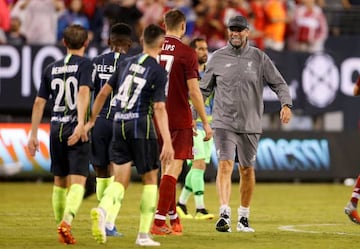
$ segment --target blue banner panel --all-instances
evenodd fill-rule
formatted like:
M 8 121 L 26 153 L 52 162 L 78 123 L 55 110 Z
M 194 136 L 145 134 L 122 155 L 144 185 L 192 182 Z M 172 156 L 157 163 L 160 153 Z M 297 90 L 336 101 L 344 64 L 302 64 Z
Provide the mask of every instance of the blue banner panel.
M 360 133 L 356 131 L 351 132 L 336 132 L 332 133 L 326 132 L 278 132 L 264 133 L 260 141 L 258 149 L 256 167 L 257 175 L 258 179 L 271 180 L 285 179 L 296 180 L 335 180 L 350 177 L 355 177 L 359 174 L 358 159 L 358 149 L 360 145 Z
M 265 132 L 262 136 L 259 143 L 255 168 L 257 181 L 334 181 L 341 180 L 345 178 L 355 178 L 360 172 L 360 162 L 358 148 L 360 148 L 360 134 L 357 130 L 347 132 Z M 208 165 L 205 177 L 207 181 L 212 181 L 216 179 L 216 172 L 218 163 L 216 157 L 213 157 L 210 165 Z M 233 181 L 239 181 L 238 165 L 235 163 L 232 177 Z

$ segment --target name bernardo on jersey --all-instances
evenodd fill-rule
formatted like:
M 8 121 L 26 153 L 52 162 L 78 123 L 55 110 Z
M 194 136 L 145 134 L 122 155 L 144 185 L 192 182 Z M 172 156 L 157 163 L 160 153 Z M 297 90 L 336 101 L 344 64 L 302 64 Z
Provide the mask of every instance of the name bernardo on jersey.
M 53 67 L 51 73 L 53 75 L 68 73 L 74 73 L 78 71 L 78 65 L 63 65 L 65 66 L 57 67 Z

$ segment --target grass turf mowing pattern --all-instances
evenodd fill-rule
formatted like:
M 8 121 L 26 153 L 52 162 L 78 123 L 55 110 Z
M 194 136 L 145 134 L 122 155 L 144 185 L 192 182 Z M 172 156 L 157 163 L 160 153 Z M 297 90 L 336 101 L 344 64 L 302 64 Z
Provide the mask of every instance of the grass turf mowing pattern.
M 251 208 L 250 224 L 255 229 L 255 233 L 237 233 L 235 228 L 237 216 L 238 198 L 238 184 L 233 184 L 231 200 L 233 233 L 222 233 L 216 232 L 215 227 L 218 211 L 218 205 L 215 184 L 206 184 L 205 199 L 206 207 L 216 215 L 214 220 L 183 220 L 184 230 L 184 236 L 155 237 L 154 240 L 161 242 L 163 248 L 183 248 L 224 248 L 231 249 L 248 248 L 255 249 L 264 248 L 268 249 L 307 248 L 328 249 L 349 248 L 355 245 L 360 238 L 360 226 L 350 222 L 344 213 L 343 209 L 350 197 L 352 188 L 337 184 L 277 184 L 257 183 Z M 0 248 L 20 249 L 55 248 L 61 248 L 65 246 L 58 242 L 51 204 L 52 183 L 10 183 L 2 182 L 0 186 L 1 199 L 0 220 Z M 123 238 L 108 238 L 105 248 L 139 248 L 135 243 L 139 221 L 139 202 L 143 185 L 136 183 L 131 183 L 126 193 L 120 213 L 116 223 L 119 232 L 125 233 Z M 83 201 L 78 214 L 73 223 L 72 231 L 77 242 L 76 249 L 102 248 L 105 246 L 97 244 L 91 235 L 91 229 L 90 210 L 97 205 L 96 195 L 93 195 Z M 301 232 L 282 231 L 278 227 L 290 225 Z M 188 202 L 188 209 L 191 214 L 195 212 L 193 197 Z

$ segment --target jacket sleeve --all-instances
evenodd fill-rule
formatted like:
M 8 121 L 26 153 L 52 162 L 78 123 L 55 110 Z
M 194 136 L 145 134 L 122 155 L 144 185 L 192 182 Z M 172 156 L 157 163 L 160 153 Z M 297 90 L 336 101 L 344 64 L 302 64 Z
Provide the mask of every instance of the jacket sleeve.
M 263 55 L 264 69 L 264 78 L 267 83 L 273 92 L 275 92 L 278 97 L 280 101 L 282 106 L 286 104 L 292 105 L 292 100 L 288 86 L 286 82 L 279 71 L 269 57 L 264 53 Z

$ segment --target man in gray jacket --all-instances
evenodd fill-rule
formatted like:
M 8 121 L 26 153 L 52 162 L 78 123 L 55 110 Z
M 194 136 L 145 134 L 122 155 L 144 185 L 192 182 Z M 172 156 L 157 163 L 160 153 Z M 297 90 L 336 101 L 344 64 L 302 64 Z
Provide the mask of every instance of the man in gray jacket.
M 258 143 L 262 131 L 263 97 L 264 82 L 276 93 L 281 103 L 280 118 L 282 123 L 288 123 L 291 117 L 292 101 L 287 84 L 269 57 L 262 51 L 254 47 L 249 46 L 248 38 L 249 34 L 249 26 L 247 20 L 242 16 L 235 16 L 229 20 L 228 27 L 229 40 L 228 45 L 215 51 L 208 63 L 206 72 L 200 83 L 200 88 L 206 98 L 215 90 L 212 127 L 214 131 L 214 139 L 219 161 L 216 183 L 220 206 L 220 217 L 216 224 L 216 230 L 222 232 L 231 232 L 231 210 L 229 206 L 231 191 L 231 175 L 233 170 L 235 151 L 239 159 L 240 189 L 241 201 L 238 210 L 237 231 L 246 232 L 255 232 L 249 225 L 248 219 L 250 212 L 249 208 L 255 185 L 255 177 L 254 166 Z

